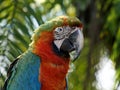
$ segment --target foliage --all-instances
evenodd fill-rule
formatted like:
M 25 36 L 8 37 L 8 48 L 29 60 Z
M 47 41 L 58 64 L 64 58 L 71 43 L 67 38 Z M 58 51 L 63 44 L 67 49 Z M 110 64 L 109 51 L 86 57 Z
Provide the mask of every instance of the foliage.
M 114 63 L 115 64 L 116 74 L 116 81 L 115 86 L 118 86 L 113 88 L 117 89 L 119 85 L 120 81 L 120 52 L 119 54 L 120 48 L 120 14 L 119 10 L 120 6 L 120 0 L 66 0 L 42 0 L 45 2 L 40 3 L 39 0 L 0 0 L 1 5 L 0 8 L 0 89 L 3 85 L 4 80 L 5 82 L 6 72 L 4 71 L 7 71 L 9 65 L 13 60 L 27 49 L 31 40 L 31 36 L 33 32 L 39 25 L 52 18 L 56 16 L 62 15 L 77 16 L 84 24 L 84 28 L 85 44 L 82 52 L 78 60 L 74 64 L 70 64 L 73 70 L 68 76 L 69 80 L 69 90 L 97 90 L 96 81 L 97 83 L 95 73 L 100 69 L 96 67 L 100 61 L 100 58 L 104 53 L 101 52 L 107 52 L 108 55 Z
M 0 18 L 1 23 L 0 28 L 1 28 L 0 35 L 0 52 L 0 59 L 1 64 L 0 64 L 3 69 L 6 68 L 5 70 L 5 72 L 7 68 L 8 70 L 8 64 L 12 61 L 18 56 L 22 53 L 27 49 L 30 42 L 31 34 L 32 34 L 34 29 L 43 22 L 40 16 L 41 14 L 39 9 L 37 9 L 33 8 L 32 4 L 35 3 L 33 0 L 24 1 L 18 0 L 13 0 L 15 1 L 10 0 L 0 1 L 1 5 L 0 10 L 1 13 Z M 5 78 L 0 78 L 1 84 L 3 82 Z M 5 73 L 1 71 L 1 76 L 4 76 L 3 73 L 5 74 Z

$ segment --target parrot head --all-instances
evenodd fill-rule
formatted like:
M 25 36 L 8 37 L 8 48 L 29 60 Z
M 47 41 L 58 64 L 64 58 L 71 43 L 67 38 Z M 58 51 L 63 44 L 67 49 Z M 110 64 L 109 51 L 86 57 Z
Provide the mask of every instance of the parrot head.
M 77 58 L 80 54 L 80 52 L 83 46 L 83 39 L 82 28 L 75 26 L 71 26 L 67 25 L 69 26 L 63 26 L 55 28 L 54 33 L 54 41 L 53 41 L 55 46 L 56 46 L 59 53 L 63 53 L 64 56 L 69 57 L 70 55 L 71 59 L 72 60 L 78 59 Z
M 60 16 L 47 22 L 39 27 L 35 32 L 35 33 L 32 38 L 33 42 L 32 43 L 33 48 L 35 48 L 34 52 L 37 53 L 38 53 L 43 50 L 48 49 L 47 45 L 52 47 L 54 52 L 59 56 L 69 58 L 72 60 L 76 60 L 80 54 L 80 52 L 83 46 L 84 40 L 82 31 L 83 27 L 83 26 L 80 20 L 74 17 L 62 16 Z M 47 53 L 47 50 L 46 51 Z

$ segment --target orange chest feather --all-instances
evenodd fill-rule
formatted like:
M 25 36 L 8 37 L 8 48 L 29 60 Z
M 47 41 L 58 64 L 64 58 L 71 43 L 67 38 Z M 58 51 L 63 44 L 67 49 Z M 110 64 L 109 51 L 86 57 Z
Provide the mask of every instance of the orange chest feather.
M 65 90 L 66 86 L 66 81 L 65 78 L 66 80 L 66 75 L 69 67 L 67 66 L 69 65 L 57 65 L 50 63 L 43 62 L 41 63 L 40 72 L 39 79 L 42 85 L 41 90 Z
M 69 67 L 69 58 L 64 58 L 57 55 L 55 53 L 52 48 L 52 42 L 53 38 L 52 36 L 54 35 L 50 35 L 53 33 L 49 33 L 47 32 L 42 34 L 44 35 L 40 37 L 40 41 L 39 39 L 37 43 L 36 43 L 34 48 L 36 48 L 32 51 L 36 54 L 39 55 L 41 60 L 40 71 L 39 80 L 41 83 L 41 89 L 44 90 L 65 90 L 66 84 L 66 75 L 68 71 Z

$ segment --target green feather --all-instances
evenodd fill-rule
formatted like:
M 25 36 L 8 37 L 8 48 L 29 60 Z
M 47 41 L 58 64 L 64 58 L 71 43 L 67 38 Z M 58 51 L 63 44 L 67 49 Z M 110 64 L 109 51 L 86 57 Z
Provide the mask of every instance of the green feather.
M 35 32 L 32 37 L 32 43 L 30 45 L 31 48 L 33 44 L 34 46 L 34 44 L 40 37 L 40 33 L 43 31 L 51 31 L 55 29 L 57 27 L 64 26 L 67 22 L 67 25 L 72 26 L 79 26 L 83 24 L 81 22 L 78 18 L 74 17 L 64 16 L 61 16 L 57 17 L 49 21 L 48 21 L 45 23 L 39 26 L 38 29 L 35 30 Z M 66 22 L 65 20 L 66 18 Z

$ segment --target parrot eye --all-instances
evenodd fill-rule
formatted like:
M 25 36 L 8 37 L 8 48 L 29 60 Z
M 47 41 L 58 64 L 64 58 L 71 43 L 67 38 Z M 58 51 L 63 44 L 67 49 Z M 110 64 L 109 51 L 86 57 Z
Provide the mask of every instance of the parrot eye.
M 64 38 L 64 31 L 63 27 L 59 27 L 55 29 L 54 34 L 54 38 L 58 40 L 59 40 L 63 38 Z
M 63 32 L 63 28 L 61 27 L 59 27 L 55 29 L 55 33 L 58 34 L 62 34 Z

